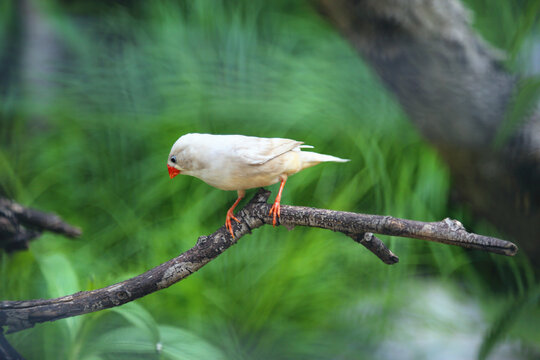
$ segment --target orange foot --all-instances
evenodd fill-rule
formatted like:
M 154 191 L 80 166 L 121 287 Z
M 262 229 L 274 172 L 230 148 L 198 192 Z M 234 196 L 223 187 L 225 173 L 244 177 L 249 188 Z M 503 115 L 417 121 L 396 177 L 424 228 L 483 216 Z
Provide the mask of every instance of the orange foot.
M 280 216 L 280 201 L 276 199 L 269 212 L 269 216 L 273 214 L 273 227 L 277 226 L 276 225 L 276 215 L 278 219 Z
M 231 218 L 235 220 L 236 222 L 240 223 L 240 221 L 234 216 L 233 212 L 233 208 L 232 208 L 227 211 L 227 212 L 225 224 L 230 233 L 234 240 L 235 237 L 232 228 Z
M 274 203 L 271 208 L 269 212 L 269 215 L 273 215 L 273 227 L 275 227 L 277 222 L 275 217 L 279 218 L 280 216 L 280 202 L 282 193 L 287 177 L 284 175 L 282 175 L 281 180 L 280 187 Z
M 235 220 L 236 222 L 240 223 L 240 222 L 234 215 L 233 211 L 238 204 L 245 195 L 245 191 L 243 190 L 238 190 L 238 197 L 234 204 L 230 207 L 228 211 L 227 211 L 225 224 L 226 228 L 230 233 L 233 239 L 235 239 L 234 233 L 232 229 L 232 227 L 231 218 Z

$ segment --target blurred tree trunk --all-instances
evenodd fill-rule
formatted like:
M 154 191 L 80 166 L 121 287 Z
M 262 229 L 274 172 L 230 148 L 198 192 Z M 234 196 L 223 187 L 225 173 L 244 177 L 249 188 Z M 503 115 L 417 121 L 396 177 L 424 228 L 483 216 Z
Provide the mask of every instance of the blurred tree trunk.
M 5 33 L 0 44 L 0 96 L 5 100 L 9 92 L 19 80 L 20 74 L 20 64 L 17 59 L 20 58 L 22 51 L 21 40 L 23 31 L 22 20 L 22 14 L 21 10 L 22 6 L 22 2 L 16 2 L 10 10 L 10 15 L 5 17 L 9 20 L 3 25 Z
M 503 146 L 495 147 L 499 131 L 508 124 L 504 119 L 520 86 L 519 79 L 505 70 L 500 61 L 500 54 L 483 42 L 471 28 L 469 14 L 459 1 L 418 0 L 414 1 L 386 0 L 318 0 L 315 5 L 372 67 L 390 91 L 394 93 L 411 120 L 424 136 L 439 152 L 450 168 L 454 186 L 460 200 L 468 204 L 475 213 L 487 219 L 505 233 L 517 240 L 532 259 L 537 259 L 540 252 L 538 241 L 540 236 L 540 111 L 531 114 L 512 131 Z
M 49 104 L 58 85 L 51 78 L 53 68 L 64 61 L 65 54 L 62 49 L 61 42 L 55 34 L 52 27 L 40 6 L 44 4 L 37 1 L 27 0 L 13 1 L 8 9 L 11 13 L 9 17 L 9 23 L 5 24 L 5 42 L 0 46 L 0 95 L 4 101 L 0 118 L 2 125 L 8 126 L 11 119 L 18 110 L 28 111 L 28 107 L 14 108 L 14 104 L 19 103 L 23 100 L 23 105 L 31 104 L 34 111 L 34 105 L 45 106 Z M 31 119 L 34 124 L 42 125 L 45 121 L 40 117 L 33 116 Z
M 22 43 L 22 56 L 18 59 L 21 64 L 21 76 L 22 92 L 26 100 L 34 106 L 38 105 L 38 111 L 43 106 L 47 106 L 55 96 L 55 93 L 58 85 L 52 78 L 55 69 L 65 62 L 65 54 L 62 47 L 62 42 L 55 33 L 51 23 L 41 6 L 45 5 L 39 1 L 25 0 L 20 0 L 19 8 L 22 13 L 23 34 Z M 34 123 L 38 120 L 38 125 L 47 125 L 45 120 L 40 115 L 31 117 Z

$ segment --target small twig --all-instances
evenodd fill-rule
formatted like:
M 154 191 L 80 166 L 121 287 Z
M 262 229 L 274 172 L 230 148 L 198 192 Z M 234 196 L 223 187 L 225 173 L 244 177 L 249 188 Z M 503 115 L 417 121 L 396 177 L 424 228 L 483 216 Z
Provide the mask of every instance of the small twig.
M 41 231 L 50 231 L 70 237 L 77 237 L 81 235 L 81 230 L 64 222 L 61 218 L 56 215 L 25 207 L 11 200 L 0 198 L 0 247 L 8 252 L 25 249 L 27 248 L 30 241 L 41 235 Z
M 171 260 L 135 277 L 101 289 L 76 293 L 56 299 L 0 302 L 0 327 L 7 326 L 10 333 L 31 327 L 38 323 L 70 317 L 118 306 L 169 286 L 187 277 L 215 258 L 252 230 L 266 224 L 272 224 L 272 217 L 268 215 L 270 206 L 267 202 L 270 192 L 261 188 L 245 207 L 235 215 L 242 221 L 233 225 L 235 240 L 223 226 L 210 236 L 201 236 L 194 247 Z M 397 262 L 397 257 L 378 239 L 370 233 L 411 237 L 498 253 L 513 256 L 518 248 L 512 243 L 494 238 L 468 233 L 459 222 L 447 219 L 440 222 L 427 223 L 384 216 L 368 215 L 321 209 L 282 205 L 280 223 L 290 228 L 297 225 L 324 228 L 342 232 L 368 248 L 386 263 L 391 264 Z
M 9 343 L 5 337 L 3 333 L 3 329 L 1 327 L 0 329 L 0 359 L 5 360 L 24 360 L 24 359 Z
M 398 262 L 399 258 L 391 251 L 389 250 L 383 242 L 372 233 L 368 232 L 361 234 L 349 234 L 350 237 L 356 242 L 364 246 L 382 260 L 385 264 L 392 265 Z
M 25 207 L 13 201 L 4 198 L 0 198 L 0 207 L 2 207 L 10 210 L 20 222 L 27 226 L 34 227 L 40 230 L 50 231 L 70 237 L 79 237 L 82 233 L 81 229 L 68 224 L 55 214 L 43 212 L 35 209 Z

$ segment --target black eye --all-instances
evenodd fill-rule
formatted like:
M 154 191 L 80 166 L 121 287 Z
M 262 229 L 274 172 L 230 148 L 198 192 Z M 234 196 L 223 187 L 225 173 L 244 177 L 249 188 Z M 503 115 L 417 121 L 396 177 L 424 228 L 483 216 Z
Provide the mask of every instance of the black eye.
M 176 156 L 172 155 L 174 156 L 171 156 L 170 160 L 172 163 L 176 163 Z

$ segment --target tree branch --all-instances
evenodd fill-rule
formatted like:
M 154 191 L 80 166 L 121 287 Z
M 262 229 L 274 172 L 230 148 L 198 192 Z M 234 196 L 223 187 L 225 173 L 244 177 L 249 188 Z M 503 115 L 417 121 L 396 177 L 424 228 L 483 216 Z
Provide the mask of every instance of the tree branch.
M 41 235 L 41 231 L 50 231 L 70 237 L 77 237 L 81 235 L 81 230 L 64 222 L 61 218 L 56 215 L 25 207 L 9 199 L 0 198 L 0 247 L 9 252 L 28 248 L 28 243 L 35 238 Z
M 3 329 L 0 328 L 0 359 L 7 360 L 24 360 L 22 356 L 11 346 L 5 337 L 3 333 Z
M 400 259 L 388 249 L 385 244 L 372 233 L 366 232 L 367 233 L 352 234 L 348 234 L 354 241 L 364 246 L 382 260 L 386 264 L 391 265 L 397 263 Z
M 540 107 L 519 110 L 525 111 L 523 119 L 512 119 L 512 109 L 519 96 L 522 87 L 528 83 L 507 70 L 502 62 L 503 54 L 486 43 L 472 28 L 472 15 L 459 0 L 426 0 L 416 1 L 394 0 L 312 0 L 314 5 L 371 67 L 400 103 L 412 122 L 448 163 L 452 175 L 456 198 L 520 243 L 534 263 L 540 259 L 540 248 L 537 241 L 540 234 Z M 506 142 L 502 142 L 504 131 L 508 130 Z M 501 147 L 493 146 L 500 141 Z
M 224 226 L 209 236 L 201 236 L 194 247 L 175 258 L 133 278 L 101 289 L 81 292 L 55 299 L 0 302 L 0 327 L 7 326 L 8 332 L 16 332 L 33 326 L 38 323 L 70 317 L 118 306 L 169 286 L 187 277 L 215 258 L 251 231 L 265 224 L 272 224 L 272 217 L 268 215 L 271 206 L 267 203 L 270 193 L 262 188 L 236 216 L 240 219 L 240 223 L 233 223 L 234 240 Z M 490 237 L 468 233 L 458 221 L 448 219 L 438 222 L 424 222 L 400 219 L 388 216 L 370 215 L 322 209 L 282 205 L 280 224 L 290 229 L 297 225 L 327 229 L 344 233 L 368 248 L 387 264 L 395 263 L 398 259 L 384 244 L 371 233 L 408 237 L 449 244 L 511 256 L 515 255 L 517 248 L 513 243 Z

